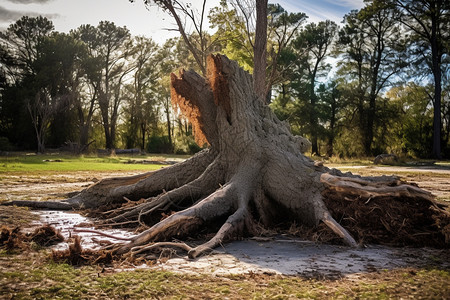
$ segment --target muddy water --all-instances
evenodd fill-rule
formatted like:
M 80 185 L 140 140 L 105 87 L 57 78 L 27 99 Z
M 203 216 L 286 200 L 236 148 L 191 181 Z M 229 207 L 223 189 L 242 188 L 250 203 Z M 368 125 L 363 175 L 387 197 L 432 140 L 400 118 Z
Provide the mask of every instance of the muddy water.
M 95 239 L 105 241 L 118 242 L 118 240 L 93 233 L 85 232 L 75 232 L 76 229 L 81 229 L 95 230 L 95 228 L 89 224 L 93 224 L 93 219 L 81 215 L 73 212 L 48 210 L 42 210 L 38 211 L 33 211 L 33 213 L 39 215 L 40 219 L 39 221 L 35 221 L 33 225 L 37 226 L 45 224 L 48 224 L 53 226 L 60 231 L 66 240 L 73 235 L 77 235 L 81 237 L 83 248 L 96 249 L 100 247 L 100 245 L 94 241 Z M 101 232 L 121 238 L 130 238 L 134 236 L 132 232 L 121 229 L 102 229 Z M 67 248 L 68 244 L 64 242 L 56 245 L 52 248 L 58 250 Z

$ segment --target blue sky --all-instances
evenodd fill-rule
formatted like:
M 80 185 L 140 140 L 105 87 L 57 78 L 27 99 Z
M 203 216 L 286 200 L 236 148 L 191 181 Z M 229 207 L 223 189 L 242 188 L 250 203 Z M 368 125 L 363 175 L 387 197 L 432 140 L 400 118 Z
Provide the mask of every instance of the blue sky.
M 280 1 L 269 0 L 270 3 L 278 3 L 289 12 L 305 12 L 309 17 L 308 21 L 316 22 L 328 19 L 340 24 L 343 19 L 343 16 L 349 12 L 353 9 L 361 9 L 364 5 L 363 0 L 293 0 L 278 0 Z
M 75 29 L 82 24 L 91 24 L 95 26 L 102 20 L 112 21 L 119 26 L 126 26 L 133 35 L 145 35 L 160 43 L 169 37 L 178 35 L 165 29 L 174 27 L 174 23 L 169 16 L 156 7 L 145 8 L 142 0 L 131 3 L 127 0 L 0 0 L 0 30 L 6 29 L 9 24 L 13 23 L 23 15 L 35 16 L 43 15 L 52 20 L 57 31 L 67 32 L 71 29 Z M 363 0 L 269 0 L 269 3 L 278 3 L 289 12 L 305 12 L 309 17 L 308 21 L 315 22 L 327 19 L 332 20 L 339 24 L 342 20 L 344 15 L 354 9 L 359 9 L 363 7 Z M 207 8 L 218 5 L 219 0 L 207 0 Z M 195 5 L 201 4 L 203 0 L 188 0 Z

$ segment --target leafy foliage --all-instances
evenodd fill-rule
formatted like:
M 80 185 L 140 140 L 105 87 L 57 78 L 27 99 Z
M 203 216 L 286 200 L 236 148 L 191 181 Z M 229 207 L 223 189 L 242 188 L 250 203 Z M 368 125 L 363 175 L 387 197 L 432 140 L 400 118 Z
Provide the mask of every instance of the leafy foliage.
M 68 144 L 76 152 L 103 147 L 110 148 L 121 147 L 148 149 L 150 136 L 167 136 L 170 146 L 165 150 L 188 152 L 193 128 L 184 120 L 178 120 L 176 111 L 171 107 L 168 75 L 180 67 L 191 68 L 204 74 L 206 56 L 212 52 L 220 52 L 235 60 L 249 72 L 253 72 L 253 52 L 255 44 L 255 18 L 253 1 L 223 1 L 209 12 L 210 33 L 204 30 L 207 12 L 180 1 L 143 1 L 150 5 L 158 5 L 180 22 L 180 38 L 167 41 L 165 45 L 157 45 L 148 37 L 132 37 L 127 29 L 104 20 L 97 25 L 83 25 L 67 34 L 55 32 L 52 22 L 44 17 L 23 17 L 0 33 L 0 137 L 9 143 L 8 149 L 37 149 L 42 152 L 47 146 L 58 147 Z M 330 21 L 306 24 L 307 16 L 303 13 L 290 13 L 278 4 L 269 4 L 267 8 L 267 46 L 266 95 L 279 118 L 288 121 L 293 132 L 307 136 L 313 143 L 312 153 L 343 156 L 373 155 L 388 152 L 419 157 L 436 156 L 436 135 L 442 147 L 441 154 L 450 156 L 450 115 L 449 86 L 448 3 L 440 0 L 406 1 L 401 0 L 383 1 L 365 1 L 365 8 L 347 13 L 341 27 Z

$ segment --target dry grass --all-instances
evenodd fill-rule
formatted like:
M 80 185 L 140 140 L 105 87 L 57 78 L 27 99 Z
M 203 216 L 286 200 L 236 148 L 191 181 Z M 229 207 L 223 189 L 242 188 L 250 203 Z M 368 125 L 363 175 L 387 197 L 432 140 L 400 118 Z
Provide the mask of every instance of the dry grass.
M 0 295 L 6 299 L 54 299 L 58 298 L 71 299 L 265 299 L 392 299 L 446 299 L 450 293 L 450 274 L 448 270 L 406 268 L 389 271 L 383 271 L 353 275 L 336 280 L 313 278 L 289 277 L 276 275 L 252 274 L 233 276 L 184 275 L 152 270 L 138 270 L 122 272 L 97 266 L 74 267 L 63 263 L 52 263 L 44 252 L 13 255 L 0 255 Z

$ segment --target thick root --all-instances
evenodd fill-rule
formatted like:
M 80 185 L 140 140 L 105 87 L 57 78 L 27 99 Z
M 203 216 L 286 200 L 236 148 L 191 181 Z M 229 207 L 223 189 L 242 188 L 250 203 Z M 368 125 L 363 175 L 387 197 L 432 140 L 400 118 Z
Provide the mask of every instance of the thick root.
M 67 200 L 61 201 L 40 201 L 18 200 L 12 200 L 14 201 L 10 201 L 1 203 L 1 205 L 10 206 L 14 206 L 27 207 L 35 209 L 39 209 L 60 210 L 70 210 L 79 208 L 79 203 L 76 201 L 71 201 Z
M 327 211 L 323 216 L 322 221 L 335 233 L 342 238 L 347 245 L 351 247 L 358 247 L 358 245 L 354 238 L 349 234 L 347 230 L 342 227 Z
M 154 250 L 158 250 L 163 249 L 168 247 L 173 248 L 179 248 L 187 252 L 191 251 L 193 248 L 186 244 L 181 242 L 159 242 L 149 245 L 140 246 L 132 247 L 130 251 L 133 256 L 135 256 L 142 253 Z
M 223 176 L 218 165 L 213 162 L 198 178 L 182 186 L 161 194 L 157 197 L 145 199 L 143 202 L 133 207 L 128 208 L 123 212 L 118 215 L 106 220 L 105 223 L 113 225 L 127 223 L 136 223 L 145 224 L 142 220 L 146 215 L 149 215 L 158 210 L 163 212 L 171 209 L 175 210 L 179 210 L 183 207 L 182 202 L 186 202 L 188 198 L 190 201 L 189 206 L 213 192 L 219 187 L 219 183 L 223 181 Z
M 211 164 L 217 156 L 216 152 L 210 149 L 205 149 L 185 161 L 176 164 L 159 170 L 133 176 L 109 178 L 104 179 L 66 200 L 60 201 L 11 201 L 2 203 L 1 205 L 8 205 L 25 206 L 40 209 L 55 209 L 60 210 L 83 209 L 94 209 L 108 207 L 125 202 L 124 198 L 136 201 L 140 199 L 159 195 L 164 191 L 169 191 L 182 186 L 198 178 Z
M 203 244 L 196 247 L 188 252 L 189 258 L 195 258 L 203 254 L 208 251 L 210 251 L 214 248 L 222 244 L 222 242 L 225 238 L 233 236 L 236 232 L 242 230 L 244 226 L 245 222 L 245 218 L 249 216 L 248 212 L 246 208 L 239 208 L 235 213 L 231 215 L 212 239 Z
M 361 197 L 368 199 L 371 199 L 385 197 L 395 197 L 399 198 L 403 197 L 412 198 L 418 198 L 430 201 L 434 200 L 433 194 L 429 192 L 412 185 L 407 184 L 403 184 L 398 180 L 389 179 L 389 181 L 379 181 L 381 180 L 370 181 L 366 179 L 358 178 L 336 176 L 326 173 L 321 175 L 320 181 L 326 185 L 328 189 L 333 190 L 339 193 Z
M 203 200 L 187 209 L 178 212 L 161 221 L 132 239 L 128 244 L 119 245 L 115 251 L 118 254 L 123 254 L 130 251 L 133 247 L 144 245 L 154 241 L 166 241 L 171 238 L 177 236 L 183 236 L 196 229 L 206 221 L 213 220 L 228 213 L 231 210 L 229 198 L 234 195 L 234 191 L 231 185 L 228 184 L 215 192 Z

